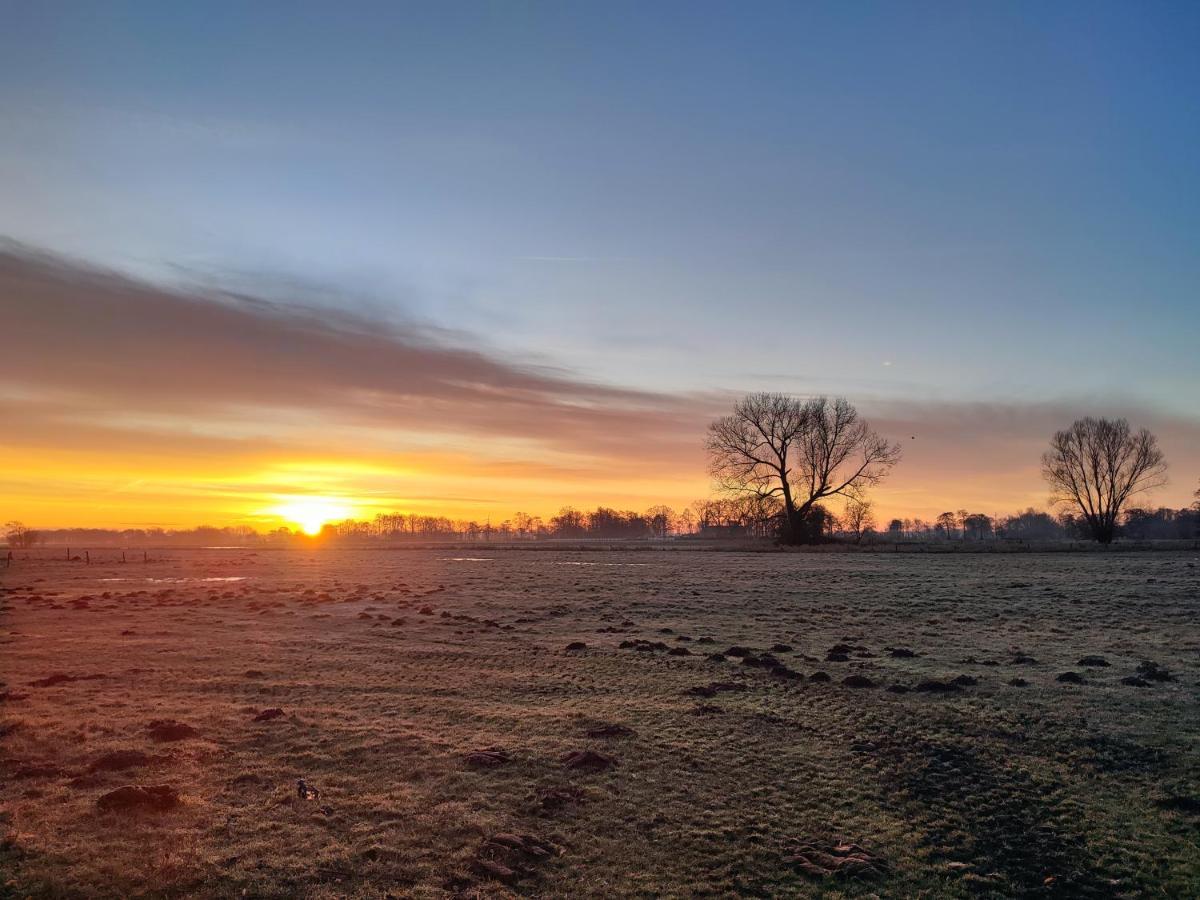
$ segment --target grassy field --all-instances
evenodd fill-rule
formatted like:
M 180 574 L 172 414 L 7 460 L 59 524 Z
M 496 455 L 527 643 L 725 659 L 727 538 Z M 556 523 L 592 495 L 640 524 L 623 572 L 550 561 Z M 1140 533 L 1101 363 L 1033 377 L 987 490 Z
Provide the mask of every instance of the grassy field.
M 1196 552 L 980 555 L 466 551 L 267 552 L 169 551 L 148 562 L 20 560 L 0 575 L 0 896 L 427 897 L 460 896 L 1194 896 L 1200 894 L 1200 554 Z M 167 787 L 159 793 L 113 792 L 125 786 Z

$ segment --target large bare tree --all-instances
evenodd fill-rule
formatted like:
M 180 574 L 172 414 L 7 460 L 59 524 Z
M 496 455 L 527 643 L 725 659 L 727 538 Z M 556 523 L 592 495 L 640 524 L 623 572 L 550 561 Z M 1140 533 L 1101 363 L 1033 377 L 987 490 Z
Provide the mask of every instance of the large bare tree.
M 1052 439 L 1050 449 L 1043 454 L 1043 473 L 1052 490 L 1052 502 L 1072 504 L 1079 509 L 1093 538 L 1103 544 L 1111 543 L 1114 538 L 1121 511 L 1131 496 L 1165 484 L 1166 463 L 1154 435 L 1144 428 L 1134 433 L 1127 420 L 1086 417 L 1075 421 L 1068 429 L 1057 432 Z
M 782 502 L 784 540 L 794 543 L 814 542 L 820 536 L 812 521 L 815 507 L 821 500 L 836 496 L 859 499 L 866 487 L 879 483 L 899 460 L 901 448 L 875 433 L 847 400 L 821 397 L 804 401 L 781 394 L 761 393 L 746 396 L 735 404 L 733 413 L 710 424 L 706 443 L 712 474 L 723 491 L 762 498 L 777 498 Z

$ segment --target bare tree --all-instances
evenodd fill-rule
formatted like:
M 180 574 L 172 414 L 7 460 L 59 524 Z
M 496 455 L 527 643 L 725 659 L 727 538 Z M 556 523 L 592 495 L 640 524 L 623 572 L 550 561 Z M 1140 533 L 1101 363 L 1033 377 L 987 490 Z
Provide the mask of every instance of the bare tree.
M 5 537 L 9 547 L 27 549 L 33 546 L 37 541 L 39 536 L 37 532 L 29 528 L 19 521 L 9 521 L 4 526 Z
M 644 516 L 649 526 L 652 536 L 659 539 L 664 539 L 670 534 L 676 519 L 674 512 L 670 507 L 663 505 L 649 507 Z
M 843 524 L 848 532 L 853 535 L 856 543 L 860 543 L 866 533 L 874 529 L 875 521 L 872 509 L 873 504 L 868 500 L 857 498 L 852 498 L 847 501 L 842 519 Z
M 1094 540 L 1104 544 L 1112 543 L 1122 508 L 1132 495 L 1165 485 L 1166 462 L 1154 436 L 1145 428 L 1133 433 L 1127 420 L 1086 417 L 1075 421 L 1071 427 L 1055 434 L 1049 450 L 1042 455 L 1043 473 L 1053 492 L 1051 502 L 1072 504 L 1078 507 Z
M 782 537 L 790 543 L 810 543 L 820 538 L 819 525 L 811 521 L 814 506 L 828 497 L 859 498 L 866 487 L 879 483 L 899 460 L 900 448 L 876 434 L 847 400 L 822 397 L 803 401 L 785 395 L 764 393 L 748 395 L 736 404 L 733 413 L 711 423 L 706 444 L 710 461 L 710 470 L 722 491 L 764 498 L 775 497 L 782 501 Z
M 957 518 L 955 513 L 947 511 L 938 515 L 936 521 L 936 528 L 938 532 L 948 540 L 955 536 L 957 528 Z

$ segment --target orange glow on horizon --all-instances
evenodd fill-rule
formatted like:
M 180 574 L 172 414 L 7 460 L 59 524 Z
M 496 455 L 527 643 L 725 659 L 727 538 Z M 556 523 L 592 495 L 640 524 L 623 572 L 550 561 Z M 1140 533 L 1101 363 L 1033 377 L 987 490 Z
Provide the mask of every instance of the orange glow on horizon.
M 189 529 L 203 525 L 253 528 L 262 534 L 285 525 L 316 534 L 327 522 L 396 513 L 496 525 L 520 512 L 546 520 L 565 506 L 643 511 L 658 504 L 680 511 L 713 494 L 704 452 L 705 427 L 733 403 L 731 390 L 664 391 L 654 384 L 615 386 L 569 369 L 521 364 L 482 345 L 452 341 L 418 328 L 351 315 L 326 321 L 276 302 L 214 302 L 210 295 L 92 270 L 83 264 L 0 248 L 0 297 L 5 298 L 5 332 L 23 336 L 0 351 L 0 523 L 18 519 L 31 528 Z M 1164 409 L 1077 400 L 1015 401 L 888 397 L 886 391 L 863 404 L 863 414 L 880 433 L 903 444 L 903 461 L 871 495 L 878 528 L 893 517 L 931 520 L 946 510 L 1002 515 L 1047 505 L 1039 461 L 1051 434 L 1082 414 L 1125 415 L 1157 434 L 1172 468 L 1171 483 L 1138 503 L 1181 508 L 1190 504 L 1200 463 L 1200 419 L 1176 398 Z M 790 389 L 804 393 L 814 387 L 800 378 Z
M 292 497 L 270 509 L 269 513 L 299 528 L 305 533 L 311 536 L 319 534 L 325 524 L 354 517 L 354 508 L 344 500 L 318 496 Z

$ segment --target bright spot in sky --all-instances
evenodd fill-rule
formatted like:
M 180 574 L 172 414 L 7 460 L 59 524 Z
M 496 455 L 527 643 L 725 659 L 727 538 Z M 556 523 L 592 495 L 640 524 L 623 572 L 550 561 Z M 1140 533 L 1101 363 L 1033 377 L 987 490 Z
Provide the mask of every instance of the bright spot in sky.
M 272 509 L 272 513 L 298 526 L 308 535 L 316 535 L 327 522 L 350 518 L 354 513 L 348 504 L 335 498 L 315 496 L 289 498 Z

